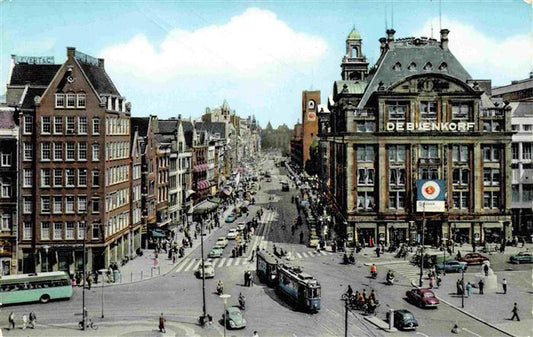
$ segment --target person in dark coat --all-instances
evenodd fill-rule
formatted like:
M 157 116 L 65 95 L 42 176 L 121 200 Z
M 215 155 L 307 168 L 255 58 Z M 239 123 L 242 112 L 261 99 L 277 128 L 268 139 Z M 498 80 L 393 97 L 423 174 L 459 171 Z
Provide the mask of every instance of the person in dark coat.
M 165 325 L 166 321 L 166 319 L 163 314 L 162 312 L 161 315 L 159 317 L 159 331 L 163 333 L 166 333 Z
M 519 322 L 520 320 L 520 319 L 518 315 L 518 312 L 519 310 L 517 306 L 517 303 L 515 302 L 512 310 L 513 316 L 512 314 L 511 320 L 514 320 L 515 316 Z
M 479 279 L 481 280 L 478 283 L 479 290 L 479 294 L 484 294 L 484 283 L 483 279 Z

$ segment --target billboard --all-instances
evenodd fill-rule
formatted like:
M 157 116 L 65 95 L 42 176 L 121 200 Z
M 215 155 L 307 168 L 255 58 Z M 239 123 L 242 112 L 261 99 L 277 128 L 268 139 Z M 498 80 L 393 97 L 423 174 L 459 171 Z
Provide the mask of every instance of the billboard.
M 444 180 L 417 180 L 417 212 L 445 212 L 445 187 Z

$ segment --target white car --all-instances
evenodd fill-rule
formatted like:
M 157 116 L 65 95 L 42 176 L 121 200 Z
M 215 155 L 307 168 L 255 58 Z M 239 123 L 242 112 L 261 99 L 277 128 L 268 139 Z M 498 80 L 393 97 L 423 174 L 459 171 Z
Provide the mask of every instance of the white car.
M 204 267 L 203 269 L 205 274 L 205 278 L 214 278 L 215 274 L 215 271 L 214 266 L 211 260 L 205 260 L 204 263 Z M 200 263 L 198 267 L 195 272 L 195 273 L 198 278 L 202 278 L 202 264 Z
M 228 244 L 228 240 L 224 237 L 219 237 L 215 243 L 215 247 L 216 246 L 226 247 Z
M 235 228 L 231 228 L 233 229 L 230 229 L 226 237 L 227 237 L 228 240 L 234 240 L 238 234 L 236 229 Z
M 237 226 L 237 231 L 241 233 L 242 233 L 245 227 L 246 227 L 245 222 L 240 222 Z

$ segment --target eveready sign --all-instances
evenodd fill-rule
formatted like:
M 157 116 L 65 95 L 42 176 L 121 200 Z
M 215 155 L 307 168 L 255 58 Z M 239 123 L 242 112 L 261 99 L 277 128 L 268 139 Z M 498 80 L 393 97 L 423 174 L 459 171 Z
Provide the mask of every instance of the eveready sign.
M 440 123 L 432 122 L 388 122 L 386 125 L 386 130 L 389 131 L 445 131 L 460 132 L 473 131 L 475 127 L 475 122 L 444 122 Z

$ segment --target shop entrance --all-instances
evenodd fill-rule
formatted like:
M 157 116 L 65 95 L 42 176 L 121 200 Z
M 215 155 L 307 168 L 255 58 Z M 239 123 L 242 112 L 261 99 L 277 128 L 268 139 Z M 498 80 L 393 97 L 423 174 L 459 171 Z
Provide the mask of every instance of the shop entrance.
M 501 241 L 502 230 L 499 228 L 484 228 L 484 237 L 485 243 L 500 243 Z
M 361 228 L 359 229 L 358 230 L 358 236 L 359 244 L 363 246 L 373 247 L 376 243 L 376 229 L 374 228 Z
M 455 243 L 463 244 L 468 243 L 470 243 L 470 228 L 453 228 L 452 230 L 453 235 L 452 237 Z
M 406 228 L 389 228 L 389 244 L 397 247 L 402 243 L 406 243 L 407 241 L 408 229 Z

